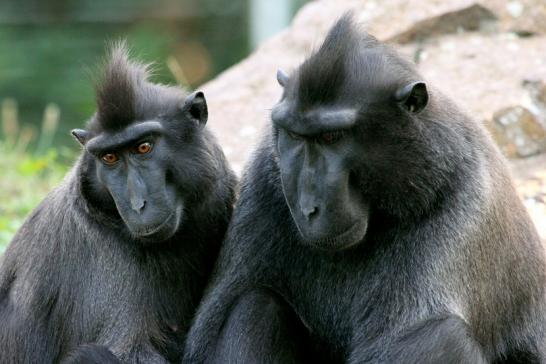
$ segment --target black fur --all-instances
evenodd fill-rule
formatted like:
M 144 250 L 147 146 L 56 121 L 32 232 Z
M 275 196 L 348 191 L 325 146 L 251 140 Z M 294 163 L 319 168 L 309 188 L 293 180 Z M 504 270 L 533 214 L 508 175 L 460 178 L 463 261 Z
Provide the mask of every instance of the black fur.
M 63 360 L 61 364 L 100 364 L 117 363 L 120 361 L 113 355 L 114 354 L 105 347 L 97 345 L 82 345 L 72 352 Z
M 239 347 L 239 337 L 263 337 L 278 326 L 277 319 L 251 324 L 248 318 L 264 304 L 263 289 L 282 299 L 277 303 L 296 314 L 294 334 L 285 336 L 284 346 L 297 343 L 328 363 L 546 363 L 544 250 L 531 221 L 513 187 L 505 162 L 483 127 L 460 112 L 453 103 L 436 90 L 424 88 L 414 67 L 369 35 L 358 32 L 349 17 L 343 17 L 331 31 L 322 47 L 286 81 L 283 98 L 273 112 L 274 126 L 262 142 L 243 175 L 240 196 L 221 251 L 216 270 L 187 339 L 185 363 L 213 362 L 218 348 Z M 300 134 L 289 143 L 308 143 L 308 149 L 320 136 L 304 135 L 314 107 L 334 108 L 340 106 L 358 108 L 356 123 L 328 156 L 346 153 L 352 159 L 344 166 L 350 169 L 349 186 L 360 192 L 348 205 L 364 201 L 369 205 L 368 225 L 363 240 L 347 249 L 323 249 L 305 243 L 287 205 L 285 180 L 279 176 L 306 173 L 298 164 L 280 171 L 286 157 L 284 146 L 289 138 L 283 128 L 299 125 Z M 239 353 L 252 353 L 252 363 L 274 362 L 269 347 L 245 338 Z M 296 330 L 307 330 L 313 344 L 301 343 Z M 415 99 L 398 100 L 396 96 L 410 91 L 417 84 Z M 253 305 L 245 298 L 261 291 Z M 235 354 L 223 361 L 245 362 Z M 325 177 L 308 183 L 328 183 Z M 247 317 L 240 310 L 241 305 L 249 312 Z M 328 227 L 335 231 L 337 222 Z
M 2 258 L 0 269 L 0 362 L 13 364 L 34 363 L 57 363 L 69 353 L 73 353 L 68 362 L 105 362 L 109 352 L 125 363 L 165 363 L 180 360 L 185 335 L 215 260 L 231 214 L 235 196 L 235 178 L 213 136 L 183 110 L 188 109 L 184 94 L 176 88 L 150 84 L 143 66 L 128 60 L 125 49 L 120 45 L 113 52 L 102 82 L 98 87 L 98 110 L 86 129 L 73 132 L 83 144 L 100 136 L 105 143 L 113 141 L 128 127 L 150 120 L 160 123 L 166 132 L 156 144 L 165 180 L 147 181 L 149 187 L 163 182 L 184 199 L 183 217 L 177 230 L 164 241 L 141 239 L 128 229 L 116 206 L 105 182 L 98 177 L 98 169 L 103 168 L 100 158 L 85 150 L 60 186 L 51 192 L 31 214 L 16 235 Z M 205 105 L 199 94 L 200 108 Z M 97 345 L 79 347 L 83 344 Z
M 310 337 L 302 323 L 282 298 L 267 289 L 257 289 L 241 296 L 236 302 L 230 316 L 223 326 L 219 337 L 218 346 L 208 353 L 208 362 L 215 363 L 255 363 L 266 362 L 270 364 L 281 364 L 300 363 L 304 361 L 312 363 L 317 361 L 308 350 Z M 286 340 L 292 337 L 298 340 Z M 240 330 L 243 326 L 246 330 Z

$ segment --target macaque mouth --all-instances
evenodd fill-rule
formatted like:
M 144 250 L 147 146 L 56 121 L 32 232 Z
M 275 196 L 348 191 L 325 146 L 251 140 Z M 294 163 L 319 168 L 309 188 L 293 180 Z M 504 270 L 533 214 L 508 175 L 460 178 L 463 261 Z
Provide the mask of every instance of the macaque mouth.
M 171 223 L 174 217 L 178 215 L 178 210 L 174 210 L 166 219 L 165 217 L 164 221 L 157 225 L 153 226 L 147 226 L 139 229 L 133 232 L 134 235 L 139 238 L 147 238 L 151 237 L 159 232 L 164 228 Z
M 345 250 L 359 243 L 365 236 L 367 228 L 367 221 L 364 219 L 356 222 L 350 227 L 340 233 L 316 240 L 308 239 L 302 234 L 304 244 L 325 250 Z

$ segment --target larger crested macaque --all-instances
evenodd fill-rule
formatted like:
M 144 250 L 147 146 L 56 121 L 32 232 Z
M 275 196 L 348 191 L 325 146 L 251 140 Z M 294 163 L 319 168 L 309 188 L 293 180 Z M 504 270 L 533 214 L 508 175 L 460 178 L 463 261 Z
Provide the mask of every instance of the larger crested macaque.
M 469 118 L 441 93 L 428 87 L 412 65 L 373 37 L 358 30 L 349 16 L 344 17 L 333 27 L 322 46 L 291 75 L 277 74 L 284 91 L 282 98 L 272 111 L 272 126 L 243 175 L 240 196 L 220 254 L 217 268 L 186 341 L 185 363 L 455 363 L 545 363 L 545 256 L 538 235 L 513 187 L 505 162 L 483 126 Z
M 62 360 L 67 363 L 167 363 L 181 360 L 184 339 L 215 260 L 232 212 L 235 178 L 213 136 L 206 130 L 207 106 L 202 92 L 186 95 L 181 89 L 149 83 L 146 67 L 129 60 L 123 45 L 117 45 L 112 51 L 101 82 L 97 86 L 97 111 L 85 128 L 72 131 L 85 150 L 61 185 L 50 193 L 28 218 L 16 235 L 2 258 L 0 269 L 0 362 L 10 364 L 58 363 Z

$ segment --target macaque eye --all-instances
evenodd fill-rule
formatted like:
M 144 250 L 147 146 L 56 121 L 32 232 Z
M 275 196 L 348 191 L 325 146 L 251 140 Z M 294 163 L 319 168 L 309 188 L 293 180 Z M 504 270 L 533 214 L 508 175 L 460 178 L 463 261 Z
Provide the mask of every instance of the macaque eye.
M 138 154 L 145 154 L 149 153 L 152 149 L 153 147 L 152 143 L 148 142 L 147 142 L 140 143 L 140 144 L 134 148 L 134 152 Z
M 296 140 L 302 140 L 303 138 L 302 136 L 287 130 L 286 131 L 287 134 L 291 139 Z
M 119 158 L 116 154 L 112 153 L 105 153 L 101 158 L 104 163 L 108 165 L 112 165 L 116 163 L 119 159 Z
M 333 144 L 340 140 L 343 136 L 343 132 L 341 131 L 331 131 L 333 132 L 328 132 L 322 133 L 319 135 L 317 139 L 319 143 L 327 145 Z

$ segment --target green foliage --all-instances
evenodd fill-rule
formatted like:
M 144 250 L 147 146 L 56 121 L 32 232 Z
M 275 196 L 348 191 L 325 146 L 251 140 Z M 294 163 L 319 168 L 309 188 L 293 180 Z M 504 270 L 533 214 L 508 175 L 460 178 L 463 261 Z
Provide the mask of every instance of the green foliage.
M 19 122 L 17 118 L 17 107 L 14 100 L 3 100 L 2 105 L 2 127 L 4 134 L 4 139 L 0 139 L 0 169 L 1 173 L 0 182 L 0 254 L 3 252 L 17 230 L 21 225 L 26 217 L 39 203 L 62 179 L 69 168 L 70 162 L 74 157 L 74 152 L 65 147 L 53 149 L 50 143 L 55 132 L 59 112 L 55 105 L 49 105 L 45 112 L 41 131 L 38 137 L 39 147 L 34 151 L 28 150 L 29 142 L 34 138 L 31 132 L 25 129 L 19 130 Z
M 42 156 L 35 156 L 27 152 L 21 153 L 7 147 L 5 143 L 0 140 L 0 170 L 2 174 L 0 181 L 0 225 L 0 254 L 4 250 L 16 231 L 21 225 L 25 218 L 38 204 L 46 195 L 52 189 L 61 181 L 68 168 L 66 161 L 73 152 L 63 148 L 59 150 L 51 149 Z

